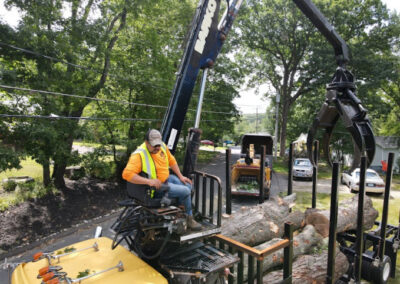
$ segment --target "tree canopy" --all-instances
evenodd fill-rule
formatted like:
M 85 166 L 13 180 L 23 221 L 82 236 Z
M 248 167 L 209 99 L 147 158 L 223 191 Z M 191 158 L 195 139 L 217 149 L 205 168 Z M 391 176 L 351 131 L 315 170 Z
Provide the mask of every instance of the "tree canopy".
M 116 166 L 116 176 L 123 169 L 131 152 L 142 142 L 144 134 L 148 128 L 160 128 L 173 87 L 197 1 L 191 0 L 129 1 L 125 0 L 53 1 L 32 1 L 6 0 L 6 7 L 17 7 L 21 12 L 21 19 L 17 27 L 13 28 L 6 23 L 0 23 L 0 170 L 18 167 L 20 160 L 29 156 L 43 166 L 43 182 L 48 185 L 53 179 L 57 187 L 64 187 L 64 171 L 67 166 L 79 162 L 80 157 L 71 151 L 74 140 L 80 139 L 112 146 L 113 162 Z M 275 94 L 280 93 L 279 118 L 280 148 L 283 155 L 287 139 L 291 140 L 307 130 L 324 99 L 325 85 L 329 83 L 336 67 L 332 48 L 292 1 L 276 0 L 244 2 L 235 25 L 214 67 L 209 73 L 200 125 L 204 138 L 219 142 L 224 137 L 236 137 L 244 132 L 251 132 L 251 124 L 243 123 L 237 126 L 241 115 L 232 102 L 248 80 L 250 88 L 267 83 L 272 91 L 263 95 L 270 98 L 271 106 L 260 125 L 272 134 L 274 123 Z M 390 13 L 380 0 L 335 1 L 315 0 L 316 4 L 349 45 L 352 55 L 348 67 L 357 77 L 357 93 L 370 114 L 376 133 L 387 135 L 400 135 L 399 120 L 400 99 L 399 90 L 399 44 L 400 22 L 397 13 Z M 199 76 L 184 124 L 182 138 L 187 134 L 188 128 L 194 126 L 200 81 Z

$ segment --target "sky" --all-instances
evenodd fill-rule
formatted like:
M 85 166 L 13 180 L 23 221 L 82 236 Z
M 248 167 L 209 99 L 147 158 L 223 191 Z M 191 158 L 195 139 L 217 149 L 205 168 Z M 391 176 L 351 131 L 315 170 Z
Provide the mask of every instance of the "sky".
M 266 85 L 259 87 L 259 94 L 257 94 L 256 89 L 244 89 L 240 91 L 240 98 L 235 99 L 234 102 L 242 113 L 264 113 L 270 102 L 261 95 L 267 92 L 271 92 Z M 19 18 L 17 9 L 13 8 L 10 12 L 4 8 L 4 0 L 0 0 L 0 17 L 2 20 L 15 27 L 17 25 Z M 383 4 L 384 2 L 390 10 L 395 10 L 400 13 L 400 0 L 382 0 Z

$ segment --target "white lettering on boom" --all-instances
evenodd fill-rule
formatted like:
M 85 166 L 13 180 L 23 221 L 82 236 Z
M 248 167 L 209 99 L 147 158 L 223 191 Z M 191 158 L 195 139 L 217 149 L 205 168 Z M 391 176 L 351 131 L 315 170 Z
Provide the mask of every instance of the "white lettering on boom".
M 205 46 L 205 41 L 209 33 L 209 32 L 217 5 L 215 0 L 210 0 L 207 7 L 206 13 L 203 20 L 201 27 L 201 29 L 198 35 L 198 39 L 197 40 L 194 48 L 198 53 L 202 54 Z

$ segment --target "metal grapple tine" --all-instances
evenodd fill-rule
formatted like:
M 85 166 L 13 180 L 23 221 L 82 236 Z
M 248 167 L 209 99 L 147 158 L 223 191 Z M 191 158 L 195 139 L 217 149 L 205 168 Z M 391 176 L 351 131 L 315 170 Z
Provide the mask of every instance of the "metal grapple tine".
M 326 160 L 332 167 L 332 161 L 330 155 L 330 142 L 333 130 L 340 116 L 345 127 L 352 137 L 354 153 L 353 157 L 353 161 L 350 171 L 358 167 L 360 163 L 361 156 L 365 151 L 367 158 L 367 165 L 368 167 L 371 163 L 375 154 L 375 140 L 370 121 L 366 116 L 366 112 L 359 103 L 359 101 L 354 99 L 355 95 L 350 91 L 346 92 L 346 95 L 335 90 L 328 90 L 326 96 L 326 100 L 317 116 L 314 120 L 313 124 L 308 133 L 307 142 L 307 146 L 308 156 L 313 165 L 315 165 L 312 152 L 313 141 L 315 139 L 318 128 L 324 128 L 325 132 L 323 137 L 322 146 Z M 348 97 L 347 92 L 352 95 Z
M 330 166 L 332 166 L 332 162 L 330 158 L 329 151 L 330 138 L 335 125 L 339 117 L 339 114 L 336 108 L 329 105 L 329 100 L 327 99 L 325 103 L 322 106 L 317 116 L 314 120 L 311 128 L 309 129 L 307 139 L 307 149 L 308 157 L 312 164 L 316 167 L 313 155 L 313 145 L 318 129 L 321 128 L 325 129 L 325 132 L 322 144 L 322 148 L 324 149 L 324 153 L 327 160 Z M 326 97 L 328 98 L 328 92 Z

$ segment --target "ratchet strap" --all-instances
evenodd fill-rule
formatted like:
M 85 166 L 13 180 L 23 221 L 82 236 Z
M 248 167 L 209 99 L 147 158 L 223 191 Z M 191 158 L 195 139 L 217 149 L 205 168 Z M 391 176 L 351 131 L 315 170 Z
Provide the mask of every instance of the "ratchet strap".
M 330 141 L 333 130 L 339 118 L 341 118 L 345 127 L 351 134 L 353 142 L 354 153 L 351 171 L 359 166 L 362 154 L 367 156 L 367 167 L 371 164 L 375 154 L 375 140 L 371 124 L 366 111 L 361 104 L 355 93 L 354 77 L 351 73 L 343 67 L 338 67 L 332 81 L 327 87 L 326 98 L 308 133 L 307 142 L 307 146 L 308 156 L 313 165 L 315 165 L 312 148 L 313 144 L 318 128 L 325 129 L 322 144 L 324 155 L 328 163 L 332 166 L 332 161 L 330 155 Z

